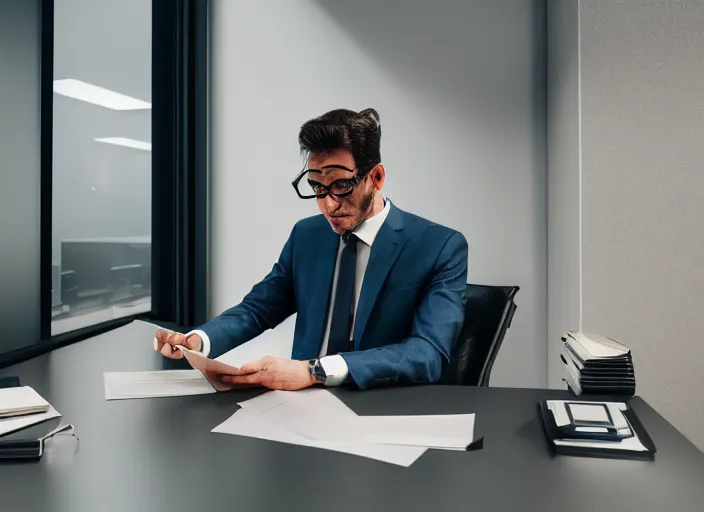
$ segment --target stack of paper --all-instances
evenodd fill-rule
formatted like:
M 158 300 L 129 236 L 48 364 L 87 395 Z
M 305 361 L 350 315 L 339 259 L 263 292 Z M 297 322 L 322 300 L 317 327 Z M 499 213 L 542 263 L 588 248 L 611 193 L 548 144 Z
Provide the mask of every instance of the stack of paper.
M 407 467 L 420 457 L 428 448 L 465 451 L 474 439 L 474 414 L 443 415 L 437 416 L 358 416 L 334 395 L 324 389 L 310 389 L 297 392 L 273 391 L 240 403 L 241 409 L 223 423 L 215 428 L 213 432 L 238 435 L 339 451 L 367 457 Z
M 32 388 L 27 386 L 0 389 L 0 442 L 20 440 L 35 440 L 45 435 L 59 425 L 61 416 L 47 401 Z
M 0 389 L 0 418 L 39 413 L 48 411 L 49 407 L 49 403 L 43 398 L 32 388 L 28 386 L 14 387 Z
M 601 336 L 578 332 L 568 331 L 562 339 L 564 343 L 562 347 L 561 359 L 565 367 L 566 374 L 564 380 L 576 395 L 589 394 L 618 394 L 630 396 L 634 396 L 636 383 L 631 353 L 628 347 L 612 339 Z

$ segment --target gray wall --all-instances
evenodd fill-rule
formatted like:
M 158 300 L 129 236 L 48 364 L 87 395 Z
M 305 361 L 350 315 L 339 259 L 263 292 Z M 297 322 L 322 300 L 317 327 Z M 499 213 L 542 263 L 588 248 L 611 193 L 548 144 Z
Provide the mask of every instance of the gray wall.
M 0 0 L 0 218 L 0 332 L 0 353 L 30 345 L 39 341 L 40 269 L 40 89 L 40 0 Z
M 151 110 L 116 111 L 54 93 L 53 210 L 53 262 L 60 265 L 60 243 L 63 239 L 146 236 L 151 234 L 151 152 L 95 142 L 95 137 L 125 137 L 147 142 L 151 142 Z M 55 0 L 55 16 L 54 79 L 74 78 L 146 101 L 151 101 L 151 0 Z
M 623 339 L 633 348 L 639 393 L 695 442 L 704 449 L 704 281 L 704 53 L 704 3 L 698 0 L 660 2 L 656 0 L 598 0 L 581 3 L 582 63 L 583 243 L 584 327 Z
M 298 200 L 289 182 L 302 167 L 295 138 L 303 121 L 334 108 L 378 108 L 383 128 L 382 153 L 388 176 L 385 192 L 397 206 L 463 231 L 470 244 L 470 282 L 520 285 L 517 314 L 495 366 L 492 385 L 546 386 L 547 262 L 545 52 L 545 7 L 542 1 L 511 0 L 454 2 L 345 0 L 250 1 L 220 0 L 214 2 L 212 43 L 212 201 L 211 311 L 213 315 L 238 302 L 257 280 L 269 272 L 295 220 L 316 212 L 315 203 Z
M 578 1 L 560 1 L 549 1 L 547 5 L 548 13 L 548 71 L 547 76 L 548 100 L 548 283 L 548 382 L 551 387 L 562 387 L 563 366 L 560 361 L 560 339 L 566 330 L 579 330 L 581 323 L 581 255 L 580 220 L 581 194 L 580 189 L 579 58 Z
M 550 183 L 569 197 L 550 194 L 550 277 L 564 270 L 567 277 L 556 292 L 572 301 L 566 308 L 551 296 L 550 318 L 556 318 L 566 310 L 569 322 L 575 323 L 573 296 L 575 260 L 581 257 L 582 305 L 582 329 L 618 338 L 632 347 L 637 379 L 637 392 L 696 444 L 704 450 L 704 343 L 700 340 L 704 327 L 704 240 L 701 215 L 704 204 L 704 145 L 701 138 L 704 131 L 704 3 L 697 1 L 593 0 L 581 3 L 574 0 L 569 8 L 561 1 L 549 2 L 550 14 L 578 9 L 580 13 L 549 20 L 564 24 L 549 31 L 567 34 L 563 39 L 565 58 L 549 60 L 560 69 L 549 75 L 569 77 L 550 81 L 551 88 L 560 84 L 564 93 L 574 97 L 574 62 L 578 62 L 578 95 L 549 115 L 569 131 L 558 140 L 551 130 L 549 155 L 565 165 L 550 164 Z M 551 231 L 562 215 L 574 226 L 574 203 L 581 204 L 581 248 L 569 229 Z M 551 370 L 559 341 L 551 331 L 550 343 Z M 580 133 L 579 162 L 575 163 L 574 132 Z M 557 385 L 556 376 L 551 372 L 550 385 Z M 577 47 L 572 38 L 579 33 Z M 551 330 L 563 327 L 551 324 Z

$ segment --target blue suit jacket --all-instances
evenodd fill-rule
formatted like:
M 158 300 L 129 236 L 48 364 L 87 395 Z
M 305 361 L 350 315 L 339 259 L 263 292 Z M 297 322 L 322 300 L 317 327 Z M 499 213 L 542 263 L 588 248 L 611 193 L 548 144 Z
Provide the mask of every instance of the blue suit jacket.
M 352 378 L 360 388 L 393 383 L 431 383 L 440 379 L 443 361 L 448 359 L 464 320 L 462 298 L 467 282 L 468 245 L 463 234 L 400 210 L 392 204 L 388 215 L 373 243 L 355 318 L 354 351 L 342 353 Z M 332 281 L 338 250 L 339 238 L 322 214 L 299 221 L 294 227 L 272 271 L 248 293 L 241 303 L 202 326 L 211 343 L 210 357 L 215 357 L 276 326 L 292 314 L 297 312 L 292 359 L 311 359 L 319 356 L 328 314 Z

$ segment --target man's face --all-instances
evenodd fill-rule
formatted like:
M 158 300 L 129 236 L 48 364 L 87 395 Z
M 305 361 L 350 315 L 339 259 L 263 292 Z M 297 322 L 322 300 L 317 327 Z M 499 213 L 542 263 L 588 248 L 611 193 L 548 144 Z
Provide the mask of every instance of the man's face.
M 342 198 L 335 197 L 331 195 L 316 200 L 321 211 L 328 221 L 335 232 L 342 235 L 355 229 L 371 215 L 375 190 L 380 190 L 383 178 L 377 179 L 372 170 L 366 175 L 349 196 Z M 310 172 L 306 178 L 327 186 L 339 180 L 348 180 L 357 176 L 357 170 L 353 156 L 348 150 L 335 150 L 321 154 L 310 154 L 308 161 L 308 168 L 322 171 L 321 173 Z M 348 170 L 329 166 L 340 166 L 350 170 Z

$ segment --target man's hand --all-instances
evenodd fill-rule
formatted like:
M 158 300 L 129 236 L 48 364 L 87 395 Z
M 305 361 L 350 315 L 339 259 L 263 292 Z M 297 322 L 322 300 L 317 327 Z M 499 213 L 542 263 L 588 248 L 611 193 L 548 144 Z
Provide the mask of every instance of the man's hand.
M 312 386 L 316 381 L 308 369 L 308 361 L 284 359 L 267 356 L 256 361 L 245 364 L 240 368 L 248 374 L 239 376 L 225 375 L 220 376 L 221 382 L 228 384 L 250 384 L 263 386 L 270 389 L 295 391 Z
M 183 353 L 177 348 L 178 344 L 192 350 L 199 351 L 202 345 L 202 339 L 196 334 L 191 334 L 188 338 L 183 334 L 175 332 L 161 330 L 156 333 L 154 340 L 154 349 L 167 357 L 173 359 L 178 359 L 183 358 Z

